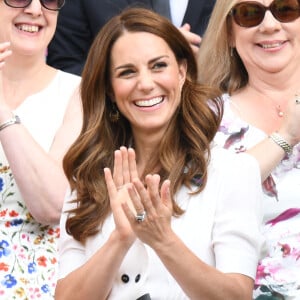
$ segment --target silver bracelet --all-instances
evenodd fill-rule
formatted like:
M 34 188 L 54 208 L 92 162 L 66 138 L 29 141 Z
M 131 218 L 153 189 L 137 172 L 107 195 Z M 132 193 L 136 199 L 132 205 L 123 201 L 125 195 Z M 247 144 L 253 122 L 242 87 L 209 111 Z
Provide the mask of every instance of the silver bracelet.
M 7 127 L 15 124 L 19 124 L 21 123 L 20 119 L 17 115 L 13 115 L 12 118 L 11 118 L 5 122 L 0 125 L 0 131 Z
M 286 142 L 286 140 L 277 133 L 272 133 L 269 137 L 279 146 L 284 150 L 287 155 L 288 155 L 292 154 L 293 148 L 291 145 Z

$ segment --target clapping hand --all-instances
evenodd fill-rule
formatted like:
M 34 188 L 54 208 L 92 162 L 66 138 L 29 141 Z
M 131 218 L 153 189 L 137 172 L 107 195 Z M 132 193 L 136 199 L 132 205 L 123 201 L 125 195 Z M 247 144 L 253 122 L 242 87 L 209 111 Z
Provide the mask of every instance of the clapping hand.
M 135 156 L 135 153 L 133 149 L 128 149 L 125 147 L 121 147 L 120 150 L 115 150 L 114 160 L 114 164 L 113 175 L 108 167 L 104 169 L 106 183 L 110 200 L 110 203 L 116 227 L 116 231 L 120 236 L 121 239 L 125 239 L 132 243 L 136 237 L 131 227 L 123 210 L 122 205 L 126 203 L 132 214 L 136 214 L 134 207 L 131 202 L 127 189 L 135 178 L 138 178 Z

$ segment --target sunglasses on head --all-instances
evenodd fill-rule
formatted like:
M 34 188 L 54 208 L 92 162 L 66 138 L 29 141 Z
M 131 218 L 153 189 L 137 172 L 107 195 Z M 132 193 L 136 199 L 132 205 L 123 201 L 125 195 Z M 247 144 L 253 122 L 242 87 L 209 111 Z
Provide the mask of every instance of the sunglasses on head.
M 263 20 L 265 16 L 266 11 L 269 10 L 276 19 L 282 23 L 286 23 L 291 22 L 297 19 L 300 15 L 300 0 L 274 0 L 269 6 L 265 6 L 259 2 L 253 1 L 247 1 L 236 4 L 232 9 L 230 13 L 234 20 L 239 26 L 246 27 L 253 27 L 259 25 Z
M 40 0 L 41 5 L 45 8 L 49 10 L 56 11 L 60 10 L 64 5 L 65 4 L 65 0 Z M 4 0 L 5 4 L 10 7 L 15 8 L 24 8 L 29 6 L 32 2 L 32 0 Z

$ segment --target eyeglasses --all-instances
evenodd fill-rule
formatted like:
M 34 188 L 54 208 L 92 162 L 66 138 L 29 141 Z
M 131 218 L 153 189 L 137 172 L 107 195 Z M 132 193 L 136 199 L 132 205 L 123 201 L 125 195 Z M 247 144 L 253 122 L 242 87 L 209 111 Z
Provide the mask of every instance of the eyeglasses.
M 41 5 L 45 8 L 49 10 L 56 11 L 60 10 L 64 5 L 65 4 L 65 0 L 40 0 Z M 10 7 L 15 8 L 24 8 L 29 6 L 32 2 L 32 0 L 4 0 L 5 4 Z
M 283 23 L 291 22 L 297 19 L 300 15 L 300 0 L 275 0 L 267 7 L 258 2 L 254 1 L 247 1 L 236 4 L 232 9 L 230 13 L 236 23 L 240 26 L 249 28 L 250 27 L 258 26 L 263 20 L 265 16 L 267 10 L 271 11 L 272 15 L 279 21 Z

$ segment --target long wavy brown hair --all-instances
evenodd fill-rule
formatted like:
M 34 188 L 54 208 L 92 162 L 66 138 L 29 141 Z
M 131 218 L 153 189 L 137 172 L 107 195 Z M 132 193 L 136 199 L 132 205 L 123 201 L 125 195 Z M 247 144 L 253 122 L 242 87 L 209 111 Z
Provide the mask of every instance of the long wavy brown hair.
M 210 156 L 210 144 L 218 128 L 221 119 L 222 111 L 221 101 L 213 89 L 197 84 L 197 66 L 195 57 L 187 41 L 175 26 L 165 18 L 149 10 L 142 8 L 130 8 L 110 20 L 102 29 L 96 37 L 91 48 L 82 74 L 81 93 L 83 112 L 83 125 L 81 133 L 64 158 L 63 166 L 72 190 L 76 190 L 76 208 L 70 211 L 66 225 L 67 232 L 72 235 L 75 239 L 84 243 L 86 239 L 100 231 L 104 221 L 111 212 L 109 199 L 104 177 L 103 168 L 108 167 L 113 170 L 114 150 L 119 149 L 121 145 L 129 146 L 133 138 L 130 124 L 125 117 L 121 116 L 117 123 L 112 122 L 110 116 L 113 108 L 110 96 L 113 92 L 110 79 L 110 57 L 112 47 L 118 38 L 126 32 L 148 32 L 160 37 L 167 43 L 174 54 L 178 62 L 186 61 L 187 67 L 187 77 L 182 89 L 182 98 L 177 111 L 174 115 L 159 145 L 145 169 L 143 175 L 153 172 L 154 165 L 160 167 L 161 182 L 169 177 L 171 181 L 171 188 L 172 198 L 182 185 L 190 186 L 192 182 L 200 182 L 197 192 L 201 191 L 205 186 L 207 179 L 207 166 Z M 183 212 L 173 199 L 174 216 L 180 216 Z

